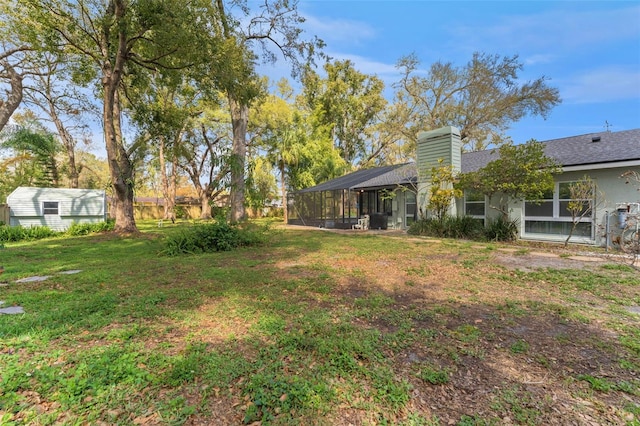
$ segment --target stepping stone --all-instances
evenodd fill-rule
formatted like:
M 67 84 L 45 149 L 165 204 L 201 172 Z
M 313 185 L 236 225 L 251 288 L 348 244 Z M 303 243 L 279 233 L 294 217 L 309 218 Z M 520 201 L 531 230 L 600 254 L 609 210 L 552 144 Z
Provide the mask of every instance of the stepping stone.
M 12 306 L 14 307 L 0 308 L 0 314 L 10 314 L 8 315 L 15 314 L 25 314 L 24 309 L 20 306 Z
M 572 256 L 568 257 L 568 259 L 581 261 L 586 262 L 599 262 L 603 261 L 603 259 L 598 257 L 591 256 L 575 255 L 576 256 Z
M 12 306 L 14 307 L 0 308 L 0 314 L 23 314 L 25 313 L 22 307 L 18 306 Z M 0 306 L 4 305 L 7 302 L 0 300 Z
M 640 315 L 640 306 L 630 306 L 632 307 L 627 307 L 627 310 L 632 313 Z
M 533 256 L 550 258 L 554 258 L 559 257 L 557 254 L 544 252 L 531 252 L 530 254 Z
M 68 270 L 66 271 L 62 271 L 57 273 L 59 274 L 63 274 L 67 275 L 76 274 L 80 272 L 82 272 L 82 270 Z
M 16 283 L 20 283 L 35 282 L 44 281 L 51 277 L 49 276 L 32 276 L 34 277 L 29 277 L 17 280 Z

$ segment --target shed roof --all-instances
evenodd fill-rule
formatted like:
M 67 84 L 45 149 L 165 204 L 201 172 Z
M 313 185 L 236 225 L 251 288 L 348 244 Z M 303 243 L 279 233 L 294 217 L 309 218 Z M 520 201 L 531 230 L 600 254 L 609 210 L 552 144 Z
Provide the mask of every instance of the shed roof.
M 7 200 L 20 197 L 21 199 L 28 198 L 32 199 L 37 198 L 57 199 L 62 198 L 69 199 L 73 198 L 96 197 L 102 197 L 106 194 L 104 190 L 94 189 L 62 188 L 27 187 L 18 187 L 8 195 Z

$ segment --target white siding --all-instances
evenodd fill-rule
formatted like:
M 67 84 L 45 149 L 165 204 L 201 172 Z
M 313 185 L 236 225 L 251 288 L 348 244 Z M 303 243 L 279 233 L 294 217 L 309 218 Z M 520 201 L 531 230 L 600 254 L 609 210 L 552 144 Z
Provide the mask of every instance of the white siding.
M 104 221 L 106 209 L 105 192 L 100 190 L 56 188 L 43 188 L 19 187 L 6 198 L 11 211 L 10 225 L 15 226 L 47 226 L 55 230 L 65 230 L 74 223 L 92 223 Z M 58 202 L 58 215 L 43 215 L 43 205 L 44 201 Z

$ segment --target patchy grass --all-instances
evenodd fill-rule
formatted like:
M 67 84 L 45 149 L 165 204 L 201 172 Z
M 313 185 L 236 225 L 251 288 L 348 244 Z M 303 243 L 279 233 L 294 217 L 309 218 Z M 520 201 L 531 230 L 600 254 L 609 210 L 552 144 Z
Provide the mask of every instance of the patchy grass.
M 639 317 L 626 307 L 640 304 L 640 281 L 637 271 L 620 264 L 588 265 L 559 256 L 559 267 L 531 265 L 529 249 L 519 242 L 512 263 L 526 262 L 527 268 L 511 268 L 496 244 L 480 248 L 468 242 L 384 236 L 373 233 L 338 233 L 297 229 L 274 229 L 272 238 L 259 247 L 243 247 L 230 251 L 164 257 L 165 239 L 184 234 L 191 225 L 186 221 L 161 227 L 142 222 L 139 238 L 105 234 L 5 244 L 0 301 L 25 308 L 26 315 L 0 315 L 0 424 L 271 424 L 347 424 L 450 425 L 539 424 L 595 423 L 632 425 L 640 421 L 640 346 Z M 35 275 L 50 275 L 47 281 L 17 284 L 15 280 Z M 59 274 L 75 268 L 83 272 L 71 275 Z

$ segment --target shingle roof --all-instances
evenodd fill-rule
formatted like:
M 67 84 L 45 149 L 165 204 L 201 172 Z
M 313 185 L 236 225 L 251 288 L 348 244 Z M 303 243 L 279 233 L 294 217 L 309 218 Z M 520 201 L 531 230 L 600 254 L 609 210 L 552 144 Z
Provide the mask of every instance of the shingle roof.
M 386 166 L 361 170 L 343 176 L 320 184 L 316 186 L 296 191 L 299 193 L 336 190 L 350 189 L 361 184 L 362 182 L 366 182 L 385 174 L 393 170 L 402 166 L 403 165 L 392 165 L 390 166 Z
M 563 166 L 572 166 L 619 162 L 623 161 L 640 160 L 640 129 L 633 129 L 624 131 L 591 133 L 582 135 L 551 140 L 543 142 L 546 155 L 554 159 Z M 497 149 L 476 152 L 462 153 L 462 173 L 478 170 L 497 157 Z
M 379 188 L 399 185 L 413 183 L 414 185 L 417 181 L 417 175 L 415 163 L 408 163 L 402 165 L 376 177 L 352 186 L 353 189 L 362 188 Z
M 592 133 L 570 137 L 543 141 L 545 154 L 554 159 L 563 166 L 574 166 L 640 160 L 640 129 L 634 129 L 625 131 Z M 361 170 L 298 192 L 308 192 L 344 189 L 375 188 L 392 186 L 416 181 L 417 171 L 414 163 L 404 164 Z M 463 153 L 461 160 L 461 171 L 465 173 L 477 170 L 485 166 L 491 161 L 498 158 L 498 149 Z

